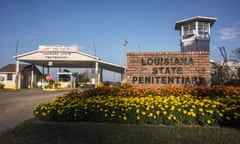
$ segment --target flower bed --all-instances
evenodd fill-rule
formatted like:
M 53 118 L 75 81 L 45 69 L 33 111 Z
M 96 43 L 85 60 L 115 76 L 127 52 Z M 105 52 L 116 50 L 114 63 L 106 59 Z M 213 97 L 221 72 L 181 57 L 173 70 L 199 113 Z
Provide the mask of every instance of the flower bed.
M 145 123 L 152 124 L 186 124 L 211 125 L 240 126 L 240 99 L 239 88 L 230 87 L 220 88 L 174 88 L 167 88 L 156 90 L 151 89 L 121 88 L 115 88 L 102 87 L 95 89 L 91 89 L 82 93 L 73 92 L 63 97 L 58 97 L 55 101 L 36 106 L 34 109 L 34 113 L 37 118 L 41 120 L 58 121 L 83 121 L 106 122 L 137 124 Z M 208 93 L 213 95 L 209 96 L 208 97 Z
M 107 96 L 108 95 L 112 96 L 129 97 L 139 97 L 152 95 L 157 96 L 171 96 L 169 95 L 180 96 L 185 94 L 189 94 L 196 97 L 202 97 L 209 96 L 213 97 L 217 96 L 236 95 L 240 95 L 240 87 L 213 87 L 215 88 L 209 87 L 198 87 L 182 88 L 170 87 L 158 89 L 144 88 L 121 87 L 120 87 L 97 87 L 99 88 L 91 89 L 82 93 L 76 95 L 79 96 L 90 97 L 98 95 L 103 95 Z

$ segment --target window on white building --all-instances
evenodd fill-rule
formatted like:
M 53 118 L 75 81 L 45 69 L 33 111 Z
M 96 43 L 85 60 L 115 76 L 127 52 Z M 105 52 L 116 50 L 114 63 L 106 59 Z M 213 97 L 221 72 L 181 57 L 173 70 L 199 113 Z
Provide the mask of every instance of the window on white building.
M 7 75 L 7 79 L 8 81 L 12 81 L 13 79 L 13 74 L 12 73 L 8 73 Z

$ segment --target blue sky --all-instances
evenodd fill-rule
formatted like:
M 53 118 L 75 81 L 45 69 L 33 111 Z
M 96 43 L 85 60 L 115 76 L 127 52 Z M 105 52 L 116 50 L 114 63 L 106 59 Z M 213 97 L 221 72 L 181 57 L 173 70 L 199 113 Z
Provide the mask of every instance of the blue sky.
M 180 51 L 179 31 L 175 31 L 174 27 L 176 21 L 195 16 L 205 16 L 218 18 L 211 30 L 211 41 L 210 45 L 211 53 L 211 59 L 216 60 L 223 60 L 217 47 L 224 46 L 227 50 L 229 59 L 232 54 L 231 51 L 240 47 L 240 5 L 238 0 L 203 0 L 199 1 L 189 0 L 0 0 L 0 67 L 10 63 L 15 63 L 13 57 L 16 53 L 16 45 L 18 39 L 18 54 L 20 54 L 37 49 L 38 45 L 53 45 L 57 44 L 64 45 L 77 45 L 79 51 L 94 55 L 94 48 L 93 43 L 95 42 L 97 56 L 106 61 L 123 65 L 124 63 L 124 54 L 125 50 L 133 52 L 138 51 Z M 127 39 L 128 45 L 125 49 L 122 44 Z

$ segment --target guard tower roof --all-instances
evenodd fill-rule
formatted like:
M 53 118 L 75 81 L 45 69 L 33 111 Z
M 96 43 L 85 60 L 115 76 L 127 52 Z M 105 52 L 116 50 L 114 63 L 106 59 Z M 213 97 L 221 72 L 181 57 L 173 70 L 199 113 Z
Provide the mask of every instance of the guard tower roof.
M 175 30 L 180 30 L 181 29 L 181 25 L 189 23 L 196 21 L 206 22 L 210 23 L 211 26 L 214 24 L 217 19 L 217 18 L 210 17 L 200 16 L 196 16 L 194 17 L 193 17 L 177 21 L 176 22 L 175 26 Z

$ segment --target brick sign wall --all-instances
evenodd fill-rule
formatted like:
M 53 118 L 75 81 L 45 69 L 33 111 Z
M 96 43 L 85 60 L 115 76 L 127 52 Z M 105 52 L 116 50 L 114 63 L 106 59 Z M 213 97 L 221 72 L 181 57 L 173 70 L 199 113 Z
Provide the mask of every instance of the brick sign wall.
M 127 60 L 128 64 L 127 73 L 127 81 L 135 87 L 149 87 L 156 88 L 172 86 L 181 87 L 202 85 L 209 86 L 210 84 L 210 53 L 206 51 L 207 52 L 135 52 L 127 53 Z

